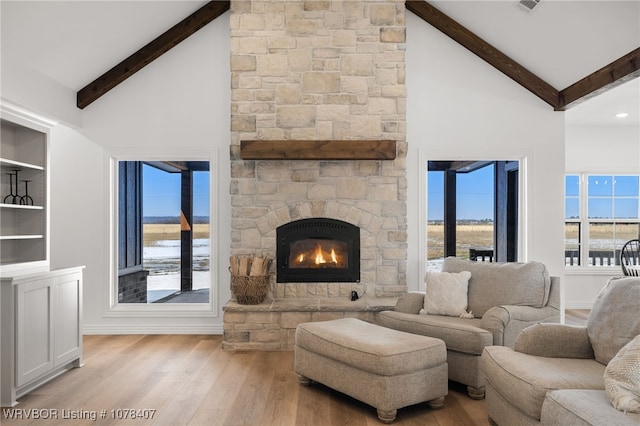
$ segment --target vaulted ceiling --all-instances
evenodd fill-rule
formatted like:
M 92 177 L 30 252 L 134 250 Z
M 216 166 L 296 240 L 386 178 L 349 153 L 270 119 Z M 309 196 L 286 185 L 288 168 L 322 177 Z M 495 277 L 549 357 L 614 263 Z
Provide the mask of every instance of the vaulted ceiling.
M 515 0 L 487 1 L 483 0 L 453 1 L 429 1 L 428 3 L 559 92 L 640 47 L 640 0 L 622 1 L 576 1 L 544 0 L 531 12 L 525 12 Z M 2 61 L 15 61 L 75 91 L 79 91 L 132 54 L 208 3 L 203 1 L 133 1 L 121 2 L 99 1 L 4 1 L 0 3 L 2 10 Z M 611 111 L 604 113 L 601 108 L 627 109 L 631 117 L 626 123 L 639 122 L 640 86 L 637 78 L 572 108 L 566 116 L 570 124 L 618 124 Z

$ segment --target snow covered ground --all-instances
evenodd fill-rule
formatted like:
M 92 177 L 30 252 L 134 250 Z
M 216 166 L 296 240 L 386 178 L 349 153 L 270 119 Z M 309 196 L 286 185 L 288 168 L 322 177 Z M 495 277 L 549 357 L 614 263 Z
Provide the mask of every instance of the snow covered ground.
M 180 290 L 180 240 L 160 240 L 153 246 L 144 246 L 143 251 L 143 268 L 150 271 L 147 281 L 147 295 L 148 303 L 153 303 L 154 301 Z M 193 249 L 193 290 L 210 288 L 210 275 L 209 264 L 210 252 L 208 239 L 195 239 Z

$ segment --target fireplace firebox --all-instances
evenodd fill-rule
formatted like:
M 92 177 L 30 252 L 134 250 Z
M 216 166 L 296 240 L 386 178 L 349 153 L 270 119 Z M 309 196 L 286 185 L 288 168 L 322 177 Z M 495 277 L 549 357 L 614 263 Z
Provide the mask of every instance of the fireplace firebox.
M 276 257 L 276 264 L 277 268 L 276 279 L 277 283 L 300 282 L 360 282 L 360 231 L 359 227 L 340 220 L 325 218 L 310 218 L 291 222 L 277 228 L 276 233 L 277 240 Z

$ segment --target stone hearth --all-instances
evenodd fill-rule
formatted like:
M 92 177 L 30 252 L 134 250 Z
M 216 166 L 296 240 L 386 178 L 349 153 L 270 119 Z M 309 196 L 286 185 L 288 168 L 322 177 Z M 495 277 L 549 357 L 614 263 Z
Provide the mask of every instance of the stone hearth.
M 297 298 L 270 300 L 258 305 L 244 305 L 231 301 L 224 306 L 224 333 L 223 350 L 292 350 L 295 342 L 295 330 L 298 324 L 306 322 L 321 321 L 352 317 L 371 322 L 375 312 L 387 309 L 391 309 L 395 306 L 396 298 L 364 298 L 352 302 L 345 298 L 338 299 L 318 298 Z

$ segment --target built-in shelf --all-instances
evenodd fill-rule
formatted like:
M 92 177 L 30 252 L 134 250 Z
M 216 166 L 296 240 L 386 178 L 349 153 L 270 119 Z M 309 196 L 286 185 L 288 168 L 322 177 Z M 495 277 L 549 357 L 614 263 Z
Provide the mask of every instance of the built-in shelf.
M 245 160 L 392 160 L 396 158 L 396 141 L 392 140 L 243 140 L 240 147 L 240 157 Z
M 11 235 L 3 236 L 5 235 L 1 236 L 0 235 L 0 240 L 4 241 L 17 240 L 43 239 L 45 235 Z
M 0 167 L 14 168 L 20 170 L 28 169 L 44 171 L 44 167 L 34 164 L 27 163 L 19 161 L 12 160 L 4 158 L 0 158 Z
M 39 120 L 22 112 L 3 105 L 0 108 L 0 129 L 1 133 L 0 146 L 2 155 L 0 159 L 0 263 L 3 277 L 19 272 L 25 268 L 48 267 L 49 258 L 48 201 L 48 143 L 49 127 Z
M 11 204 L 5 203 L 0 203 L 0 208 L 26 210 L 43 210 L 44 208 L 43 206 L 37 205 L 34 206 L 30 205 Z

